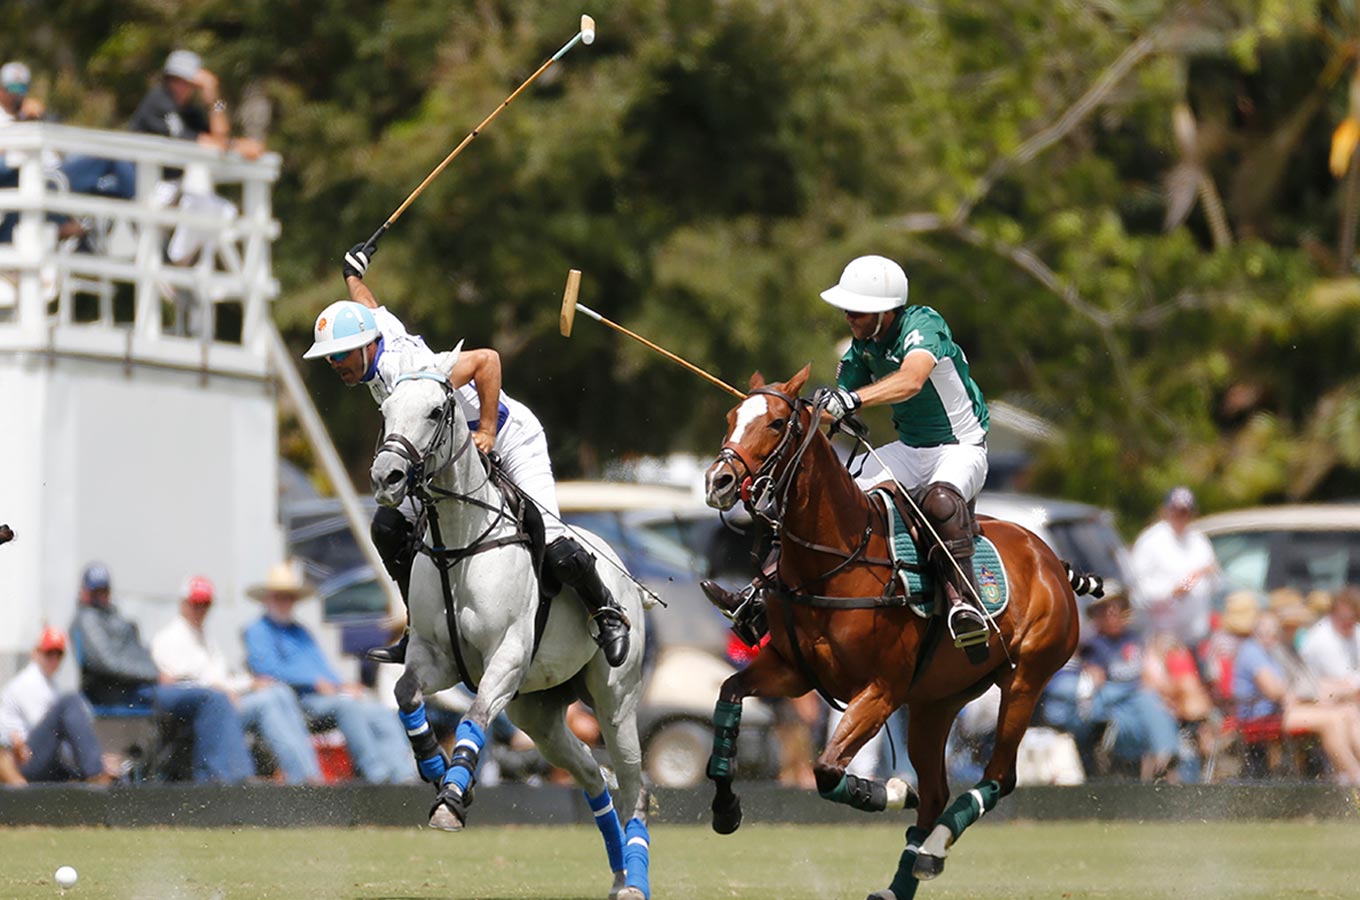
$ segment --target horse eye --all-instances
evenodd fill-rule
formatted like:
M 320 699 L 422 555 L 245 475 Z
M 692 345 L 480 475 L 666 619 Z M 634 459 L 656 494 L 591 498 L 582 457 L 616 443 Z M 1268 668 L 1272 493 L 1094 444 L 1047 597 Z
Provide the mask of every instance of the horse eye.
M 781 431 L 787 426 L 787 419 L 780 418 L 782 419 L 777 419 L 768 424 L 768 428 L 775 431 Z
M 427 416 L 428 419 L 432 421 L 437 421 L 441 418 L 442 412 L 442 408 L 434 408 Z

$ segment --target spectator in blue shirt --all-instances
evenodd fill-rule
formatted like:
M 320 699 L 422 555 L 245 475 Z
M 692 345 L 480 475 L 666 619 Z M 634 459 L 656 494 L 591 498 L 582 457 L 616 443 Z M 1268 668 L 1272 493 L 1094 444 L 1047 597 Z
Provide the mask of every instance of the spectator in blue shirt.
M 1175 718 L 1156 691 L 1144 684 L 1146 659 L 1141 635 L 1129 628 L 1129 601 L 1124 593 L 1114 593 L 1092 604 L 1087 610 L 1095 627 L 1095 633 L 1082 651 L 1082 673 L 1091 679 L 1095 689 L 1086 718 L 1087 723 L 1107 723 L 1114 734 L 1111 753 L 1119 759 L 1139 762 L 1141 779 L 1150 780 L 1171 774 L 1168 767 L 1177 756 L 1179 743 Z
M 412 781 L 417 775 L 405 731 L 395 711 L 374 700 L 360 684 L 345 683 L 333 669 L 312 634 L 294 618 L 294 605 L 311 594 L 297 564 L 283 563 L 272 567 L 264 583 L 251 588 L 249 594 L 263 603 L 266 613 L 244 632 L 248 666 L 253 673 L 293 687 L 304 710 L 311 719 L 333 720 L 343 735 L 357 771 L 365 780 L 376 783 Z
M 1279 715 L 1284 733 L 1308 732 L 1316 735 L 1339 783 L 1352 786 L 1360 785 L 1360 714 L 1353 704 L 1334 704 L 1302 700 L 1280 660 L 1280 623 L 1275 613 L 1244 607 L 1225 611 L 1224 626 L 1246 638 L 1237 650 L 1233 663 L 1231 693 L 1239 721 L 1246 721 Z

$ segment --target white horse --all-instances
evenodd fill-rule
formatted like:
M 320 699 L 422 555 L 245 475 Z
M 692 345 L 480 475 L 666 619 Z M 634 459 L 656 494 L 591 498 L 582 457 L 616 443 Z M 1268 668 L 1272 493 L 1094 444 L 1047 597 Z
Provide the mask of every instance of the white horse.
M 535 652 L 535 623 L 540 593 L 529 550 L 472 442 L 467 421 L 445 376 L 458 356 L 456 351 L 440 356 L 440 370 L 401 375 L 382 407 L 386 435 L 375 456 L 370 473 L 377 501 L 395 507 L 411 492 L 424 500 L 427 512 L 422 547 L 414 565 L 409 588 L 410 641 L 395 695 L 423 778 L 439 790 L 428 824 L 452 832 L 464 827 L 479 758 L 490 722 L 503 711 L 532 738 L 547 762 L 568 771 L 585 793 L 605 842 L 614 878 L 610 900 L 646 900 L 649 896 L 646 814 L 636 710 L 641 692 L 641 667 L 644 639 L 643 595 L 611 548 L 595 535 L 577 529 L 581 542 L 600 557 L 599 574 L 631 622 L 630 649 L 622 665 L 611 669 L 591 635 L 584 606 L 568 586 L 552 601 L 540 644 Z M 445 689 L 465 678 L 475 682 L 475 699 L 457 729 L 454 756 L 446 759 L 427 724 L 423 695 Z M 565 709 L 578 695 L 593 707 L 617 777 L 619 794 L 631 814 L 625 831 L 615 813 L 606 778 L 587 746 L 566 727 Z M 458 644 L 451 643 L 451 622 Z

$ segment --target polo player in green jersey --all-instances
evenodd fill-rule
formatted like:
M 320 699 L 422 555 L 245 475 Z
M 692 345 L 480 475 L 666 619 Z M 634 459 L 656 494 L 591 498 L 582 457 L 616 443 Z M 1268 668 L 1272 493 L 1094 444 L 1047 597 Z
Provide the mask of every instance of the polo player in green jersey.
M 987 629 L 978 604 L 980 599 L 972 564 L 975 524 L 973 505 L 988 473 L 986 438 L 990 420 L 983 394 L 970 376 L 969 364 L 943 317 L 930 306 L 908 305 L 908 279 L 899 264 L 880 256 L 863 256 L 846 265 L 838 284 L 819 294 L 826 302 L 844 311 L 853 339 L 838 368 L 836 388 L 824 389 L 824 410 L 836 422 L 867 406 L 891 405 L 898 439 L 879 448 L 856 480 L 865 490 L 892 477 L 910 492 L 943 544 L 928 538 L 927 555 L 942 577 L 951 605 L 948 623 L 956 642 Z M 702 584 L 711 601 L 729 613 L 741 610 L 736 623 L 764 622 L 756 580 L 739 594 L 732 594 L 709 580 Z

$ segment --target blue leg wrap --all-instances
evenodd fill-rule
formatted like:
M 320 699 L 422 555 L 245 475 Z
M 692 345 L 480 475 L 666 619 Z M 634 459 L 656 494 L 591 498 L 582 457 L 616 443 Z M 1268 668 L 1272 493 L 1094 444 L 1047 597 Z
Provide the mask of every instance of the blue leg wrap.
M 628 822 L 625 832 L 626 843 L 623 854 L 624 862 L 627 870 L 626 885 L 640 890 L 646 898 L 650 898 L 649 869 L 649 849 L 650 839 L 646 824 L 639 818 L 635 817 Z
M 452 759 L 444 779 L 444 784 L 456 786 L 462 794 L 466 794 L 473 780 L 478 763 L 481 751 L 485 744 L 485 734 L 477 724 L 464 718 L 459 724 L 455 732 L 456 742 Z
M 604 840 L 610 866 L 612 872 L 624 871 L 623 832 L 608 789 L 606 788 L 596 797 L 591 797 L 587 792 L 585 796 L 594 815 L 595 822 Z
M 399 710 L 399 716 L 404 726 L 418 765 L 421 778 L 425 781 L 438 785 L 448 769 L 448 762 L 439 745 L 428 722 L 424 703 L 422 701 L 413 711 L 407 712 Z

